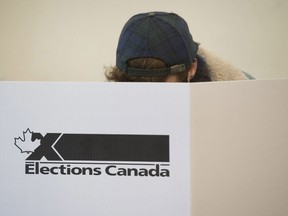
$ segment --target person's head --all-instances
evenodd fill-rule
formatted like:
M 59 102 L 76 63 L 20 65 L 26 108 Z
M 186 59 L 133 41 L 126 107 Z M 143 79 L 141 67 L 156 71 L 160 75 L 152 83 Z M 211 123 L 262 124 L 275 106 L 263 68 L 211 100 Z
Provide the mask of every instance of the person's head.
M 116 66 L 109 71 L 106 71 L 106 78 L 111 81 L 121 81 L 176 82 L 186 82 L 191 80 L 195 74 L 197 69 L 197 58 L 198 44 L 194 42 L 186 21 L 178 15 L 174 13 L 158 12 L 150 12 L 138 14 L 130 18 L 123 28 L 119 38 L 116 59 Z

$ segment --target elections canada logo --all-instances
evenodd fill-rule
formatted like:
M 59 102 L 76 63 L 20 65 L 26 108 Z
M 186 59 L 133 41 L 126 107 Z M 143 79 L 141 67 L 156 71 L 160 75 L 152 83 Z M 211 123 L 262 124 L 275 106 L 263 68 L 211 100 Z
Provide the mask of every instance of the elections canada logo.
M 111 134 L 89 134 L 55 133 L 48 133 L 32 132 L 29 128 L 20 136 L 14 138 L 14 145 L 19 149 L 22 154 L 28 154 L 25 163 L 25 174 L 30 175 L 76 175 L 99 176 L 103 175 L 112 176 L 162 177 L 170 177 L 169 164 L 169 135 L 143 135 Z

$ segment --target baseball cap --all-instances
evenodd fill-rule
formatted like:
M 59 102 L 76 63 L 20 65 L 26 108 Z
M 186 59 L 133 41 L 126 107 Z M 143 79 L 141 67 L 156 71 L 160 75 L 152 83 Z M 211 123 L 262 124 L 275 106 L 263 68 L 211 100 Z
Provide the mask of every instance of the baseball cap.
M 130 75 L 145 76 L 157 76 L 173 74 L 184 71 L 186 69 L 190 66 L 198 51 L 198 44 L 194 42 L 186 21 L 181 17 L 175 13 L 157 12 L 149 12 L 147 13 L 140 13 L 130 18 L 123 28 L 119 38 L 116 56 L 116 65 L 120 70 L 125 72 Z M 156 58 L 165 62 L 167 67 L 159 69 L 142 69 L 129 67 L 128 62 L 129 60 L 137 58 L 146 58 Z

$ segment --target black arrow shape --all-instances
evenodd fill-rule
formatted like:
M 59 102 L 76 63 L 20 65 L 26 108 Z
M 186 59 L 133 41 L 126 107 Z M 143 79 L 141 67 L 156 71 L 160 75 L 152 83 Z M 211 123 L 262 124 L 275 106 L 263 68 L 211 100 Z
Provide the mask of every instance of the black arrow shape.
M 106 161 L 134 161 L 165 162 L 169 162 L 169 135 L 113 135 L 91 134 L 63 134 L 54 146 L 58 153 L 65 160 L 73 160 Z

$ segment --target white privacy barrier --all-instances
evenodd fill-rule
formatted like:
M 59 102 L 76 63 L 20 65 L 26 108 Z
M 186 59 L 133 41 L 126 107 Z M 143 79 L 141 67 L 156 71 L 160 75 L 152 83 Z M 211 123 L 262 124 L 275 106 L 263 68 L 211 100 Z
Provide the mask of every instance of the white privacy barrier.
M 0 215 L 81 215 L 122 216 L 197 215 L 286 215 L 288 211 L 287 203 L 288 199 L 288 148 L 287 144 L 288 114 L 288 80 L 271 80 L 185 84 L 125 83 L 56 83 L 34 82 L 0 82 L 0 163 L 1 171 L 0 186 L 1 190 L 0 207 Z

